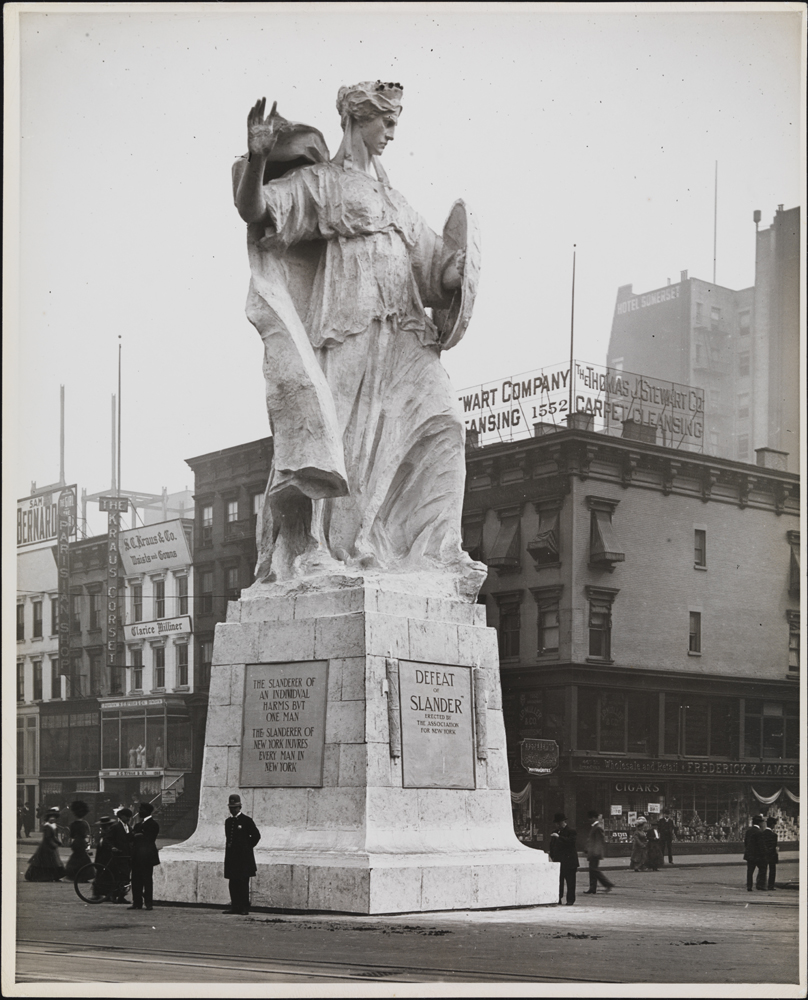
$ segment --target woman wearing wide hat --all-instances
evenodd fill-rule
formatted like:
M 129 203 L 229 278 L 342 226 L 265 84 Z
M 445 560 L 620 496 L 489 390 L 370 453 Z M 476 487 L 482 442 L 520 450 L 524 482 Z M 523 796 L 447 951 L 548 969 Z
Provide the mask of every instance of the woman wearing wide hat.
M 61 862 L 58 850 L 59 844 L 59 836 L 57 827 L 59 815 L 58 809 L 51 809 L 46 812 L 41 843 L 31 858 L 25 876 L 26 881 L 59 881 L 65 874 L 65 869 Z

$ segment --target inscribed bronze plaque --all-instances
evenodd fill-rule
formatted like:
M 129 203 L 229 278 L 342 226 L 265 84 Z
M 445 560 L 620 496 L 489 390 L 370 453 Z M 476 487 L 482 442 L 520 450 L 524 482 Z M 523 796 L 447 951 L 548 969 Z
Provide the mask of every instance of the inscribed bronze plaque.
M 399 665 L 403 782 L 404 787 L 473 789 L 475 785 L 474 764 L 471 668 L 400 660 Z
M 240 781 L 242 787 L 282 786 L 287 787 L 322 787 L 322 779 L 327 693 L 328 661 L 309 661 L 278 664 L 248 664 L 245 673 Z

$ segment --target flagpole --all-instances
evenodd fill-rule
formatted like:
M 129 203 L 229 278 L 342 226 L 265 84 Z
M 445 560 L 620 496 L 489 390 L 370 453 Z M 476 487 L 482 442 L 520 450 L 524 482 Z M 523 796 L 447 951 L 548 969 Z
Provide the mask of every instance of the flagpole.
M 572 425 L 573 401 L 573 382 L 574 360 L 574 314 L 575 292 L 576 252 L 576 246 L 574 243 L 573 257 L 572 280 L 571 319 L 570 342 L 570 362 L 568 416 L 570 425 Z
M 121 497 L 121 338 L 119 334 L 118 369 L 118 397 L 117 401 L 118 405 L 117 434 L 117 496 Z
M 716 269 L 717 247 L 717 202 L 718 180 L 718 162 L 716 159 L 715 164 L 714 193 L 714 237 L 713 260 L 713 285 L 716 285 Z

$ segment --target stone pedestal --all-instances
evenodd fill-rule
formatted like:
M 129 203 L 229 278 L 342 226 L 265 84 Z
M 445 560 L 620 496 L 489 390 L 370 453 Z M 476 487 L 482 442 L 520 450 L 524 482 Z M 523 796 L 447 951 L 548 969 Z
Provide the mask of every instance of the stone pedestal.
M 229 897 L 223 874 L 224 830 L 228 794 L 237 791 L 263 836 L 256 850 L 257 877 L 252 880 L 252 905 L 304 910 L 344 911 L 363 914 L 550 904 L 558 900 L 558 869 L 543 854 L 520 845 L 513 832 L 495 631 L 486 628 L 484 608 L 475 604 L 396 592 L 382 584 L 359 580 L 338 588 L 276 597 L 258 588 L 230 606 L 227 621 L 216 628 L 198 827 L 189 841 L 163 849 L 155 877 L 155 897 L 175 901 L 227 904 Z M 287 744 L 305 750 L 278 750 Z

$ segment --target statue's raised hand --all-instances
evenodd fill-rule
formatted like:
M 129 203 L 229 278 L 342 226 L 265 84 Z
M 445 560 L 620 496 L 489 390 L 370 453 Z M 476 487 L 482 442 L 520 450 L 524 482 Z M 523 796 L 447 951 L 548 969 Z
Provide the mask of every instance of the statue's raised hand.
M 266 157 L 271 151 L 277 139 L 280 125 L 286 120 L 276 112 L 277 102 L 273 102 L 269 115 L 264 120 L 264 115 L 266 99 L 261 97 L 250 110 L 247 121 L 248 131 L 248 149 L 251 156 Z

